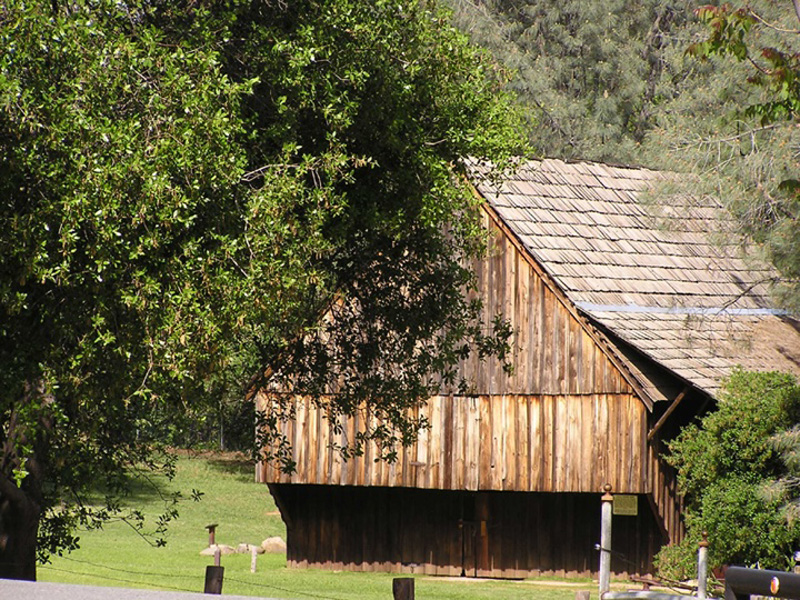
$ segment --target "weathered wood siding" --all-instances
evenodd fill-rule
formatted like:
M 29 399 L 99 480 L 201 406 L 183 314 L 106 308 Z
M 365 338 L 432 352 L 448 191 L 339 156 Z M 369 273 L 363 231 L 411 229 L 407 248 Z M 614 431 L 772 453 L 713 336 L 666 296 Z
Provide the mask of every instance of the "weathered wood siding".
M 639 516 L 615 518 L 614 549 L 634 564 L 613 559 L 615 573 L 650 571 L 654 554 L 667 540 L 679 541 L 683 534 L 679 501 L 672 472 L 656 455 L 658 443 L 647 443 L 648 428 L 653 426 L 652 402 L 604 336 L 584 318 L 508 230 L 487 210 L 483 217 L 495 240 L 489 257 L 474 264 L 487 328 L 498 312 L 511 322 L 513 373 L 507 374 L 498 360 L 479 361 L 475 355 L 459 365 L 459 374 L 472 384 L 468 395 L 454 395 L 447 388 L 425 402 L 414 416 L 424 416 L 431 424 L 410 447 L 399 449 L 396 462 L 376 461 L 377 449 L 368 444 L 363 455 L 345 461 L 336 448 L 352 443 L 373 417 L 364 411 L 332 422 L 327 410 L 305 398 L 279 398 L 295 404 L 294 418 L 279 425 L 290 444 L 297 471 L 288 476 L 269 463 L 258 465 L 257 478 L 269 484 L 288 526 L 289 565 L 358 570 L 385 570 L 453 575 L 470 574 L 497 577 L 519 577 L 538 574 L 585 575 L 596 570 L 601 488 L 609 482 L 615 493 L 639 494 Z M 268 410 L 274 399 L 262 392 L 257 398 L 260 410 Z
M 363 455 L 345 461 L 333 445 L 342 446 L 353 441 L 358 431 L 363 430 L 366 417 L 362 414 L 335 423 L 328 419 L 325 412 L 306 399 L 296 399 L 296 418 L 281 425 L 292 447 L 296 471 L 291 475 L 285 475 L 269 463 L 261 464 L 259 479 L 264 482 L 425 488 L 430 489 L 553 492 L 599 492 L 605 483 L 610 483 L 616 493 L 648 493 L 647 410 L 633 394 L 586 394 L 570 396 L 546 396 L 516 395 L 465 397 L 438 396 L 430 399 L 419 412 L 430 421 L 430 428 L 423 430 L 414 444 L 399 451 L 397 461 L 391 464 L 376 460 L 376 449 L 368 445 Z M 269 406 L 266 397 L 261 396 L 262 407 Z
M 290 507 L 287 516 L 287 560 L 290 567 L 314 567 L 361 571 L 387 571 L 441 575 L 515 578 L 540 575 L 587 576 L 597 571 L 599 558 L 595 545 L 600 538 L 600 494 L 552 494 L 508 492 L 463 492 L 390 488 L 342 487 L 274 484 L 269 487 L 281 504 Z M 612 571 L 622 576 L 652 572 L 652 559 L 664 541 L 647 500 L 640 496 L 638 517 L 614 517 Z
M 652 500 L 654 507 L 654 511 L 659 517 L 662 527 L 662 533 L 670 544 L 680 543 L 686 535 L 685 524 L 682 516 L 684 504 L 683 497 L 678 493 L 677 476 L 675 469 L 666 463 L 663 457 L 666 449 L 660 439 L 656 438 L 648 444 L 649 476 L 652 487 Z
M 483 213 L 484 226 L 494 234 L 488 258 L 474 262 L 473 266 L 477 276 L 477 294 L 483 301 L 483 319 L 488 329 L 494 316 L 500 314 L 509 320 L 514 332 L 511 342 L 513 371 L 510 375 L 503 370 L 501 362 L 493 357 L 481 362 L 475 354 L 460 365 L 459 372 L 473 387 L 475 395 L 510 394 L 548 394 L 557 395 L 598 393 L 619 394 L 633 391 L 622 373 L 623 368 L 606 347 L 601 336 L 578 314 L 563 294 L 550 281 L 544 272 L 501 225 L 495 224 L 488 213 Z

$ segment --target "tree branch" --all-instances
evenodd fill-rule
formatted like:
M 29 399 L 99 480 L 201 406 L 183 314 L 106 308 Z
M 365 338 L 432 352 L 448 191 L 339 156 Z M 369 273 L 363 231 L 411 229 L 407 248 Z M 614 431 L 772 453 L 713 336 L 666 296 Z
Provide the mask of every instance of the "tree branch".
M 239 180 L 243 182 L 250 182 L 264 175 L 268 171 L 275 168 L 298 168 L 302 165 L 296 164 L 279 164 L 268 164 L 244 174 Z
M 800 33 L 800 30 L 796 30 L 781 28 L 769 22 L 762 17 L 751 8 L 750 7 L 749 13 L 758 21 L 767 27 L 782 33 L 791 33 L 795 34 Z M 800 22 L 800 0 L 793 0 L 793 4 L 796 16 Z

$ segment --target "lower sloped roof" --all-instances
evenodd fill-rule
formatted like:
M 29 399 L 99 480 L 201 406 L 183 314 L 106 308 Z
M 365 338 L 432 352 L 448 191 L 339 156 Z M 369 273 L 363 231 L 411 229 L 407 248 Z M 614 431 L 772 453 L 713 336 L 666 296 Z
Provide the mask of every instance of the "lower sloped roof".
M 578 309 L 604 329 L 701 390 L 715 396 L 721 380 L 736 364 L 751 370 L 788 370 L 800 374 L 800 327 L 794 319 L 774 307 L 769 292 L 776 275 L 770 267 L 745 255 L 744 248 L 724 239 L 734 225 L 725 212 L 713 199 L 671 194 L 665 203 L 644 201 L 642 193 L 669 176 L 655 171 L 585 162 L 570 163 L 549 159 L 523 163 L 515 173 L 498 182 L 481 177 L 486 172 L 479 164 L 470 165 L 478 191 Z

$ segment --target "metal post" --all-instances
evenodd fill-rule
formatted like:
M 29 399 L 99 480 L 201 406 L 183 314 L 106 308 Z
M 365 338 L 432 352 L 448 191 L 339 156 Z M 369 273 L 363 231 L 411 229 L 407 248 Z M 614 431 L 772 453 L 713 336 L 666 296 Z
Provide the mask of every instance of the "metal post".
M 412 578 L 394 578 L 392 587 L 394 600 L 414 600 L 415 596 L 415 591 L 414 587 L 415 580 Z
M 204 594 L 212 594 L 219 595 L 222 593 L 222 589 L 224 573 L 224 567 L 218 566 L 207 566 L 205 579 L 204 590 Z
M 702 539 L 699 543 L 698 552 L 697 585 L 697 596 L 698 600 L 706 600 L 707 596 L 707 578 L 708 556 L 708 550 L 709 544 L 707 538 L 707 532 L 703 531 Z
M 215 545 L 215 530 L 217 526 L 218 528 L 218 524 L 214 523 L 210 524 L 205 527 L 208 530 L 209 534 L 209 546 L 211 546 Z
M 600 564 L 599 567 L 599 592 L 601 600 L 604 593 L 610 590 L 611 545 L 612 533 L 612 510 L 613 496 L 611 493 L 612 486 L 607 483 L 604 487 L 604 494 L 601 499 L 602 503 L 601 516 Z

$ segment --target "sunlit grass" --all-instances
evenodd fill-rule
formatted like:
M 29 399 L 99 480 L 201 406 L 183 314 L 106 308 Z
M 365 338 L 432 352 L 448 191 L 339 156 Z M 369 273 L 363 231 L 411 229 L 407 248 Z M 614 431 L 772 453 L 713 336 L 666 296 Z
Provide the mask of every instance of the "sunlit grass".
M 66 557 L 53 557 L 51 564 L 38 567 L 39 580 L 94 585 L 202 592 L 206 566 L 213 563 L 213 558 L 198 555 L 208 542 L 207 524 L 218 523 L 216 542 L 236 547 L 240 543 L 260 544 L 263 539 L 277 535 L 285 538 L 285 527 L 265 485 L 254 483 L 252 464 L 232 456 L 183 456 L 178 459 L 176 478 L 171 482 L 158 482 L 167 490 L 179 490 L 188 498 L 193 488 L 203 492 L 202 501 L 184 500 L 180 506 L 180 517 L 170 525 L 165 548 L 152 547 L 124 522 L 108 523 L 102 531 L 81 532 L 81 548 Z M 390 600 L 393 574 L 340 572 L 310 569 L 287 569 L 284 555 L 258 555 L 257 573 L 250 572 L 251 555 L 235 554 L 221 557 L 225 572 L 222 593 L 285 598 L 310 598 L 336 600 Z M 486 599 L 521 600 L 533 597 L 543 600 L 572 600 L 579 589 L 594 589 L 589 581 L 567 583 L 551 580 L 539 582 L 459 579 L 416 576 L 416 596 L 422 600 L 482 600 Z M 148 516 L 163 513 L 164 505 L 157 492 L 139 495 L 139 506 Z

